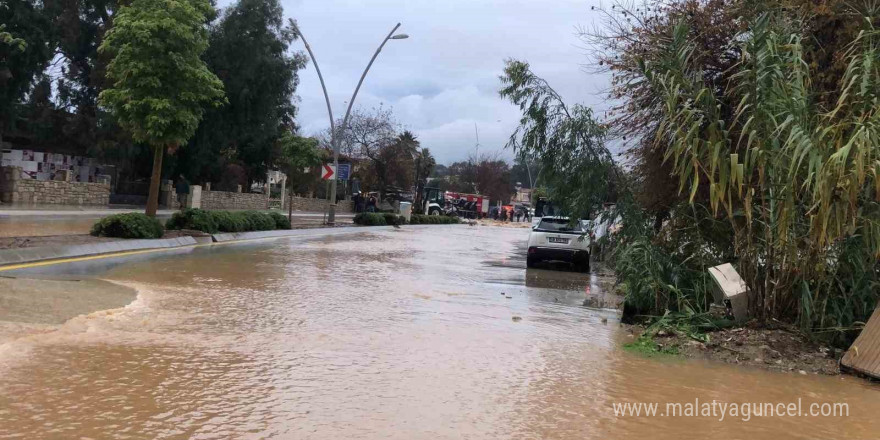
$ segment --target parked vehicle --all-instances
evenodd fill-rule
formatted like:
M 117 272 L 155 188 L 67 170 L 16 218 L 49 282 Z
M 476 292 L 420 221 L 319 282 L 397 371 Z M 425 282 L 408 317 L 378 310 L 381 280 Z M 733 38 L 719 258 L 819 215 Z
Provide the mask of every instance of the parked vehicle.
M 443 215 L 456 216 L 464 218 L 480 218 L 487 215 L 489 208 L 489 201 L 487 197 L 475 194 L 470 194 L 442 191 L 437 188 L 425 187 L 422 193 L 421 204 L 419 208 L 419 212 L 427 215 Z
M 431 187 L 425 187 L 422 191 L 419 206 L 413 211 L 421 214 L 430 215 L 440 215 L 443 213 L 445 202 L 442 191 L 440 189 Z
M 559 211 L 548 198 L 540 197 L 536 202 L 535 206 L 532 213 L 532 228 L 538 225 L 540 221 L 544 216 L 548 216 L 559 215 Z
M 487 216 L 489 211 L 489 198 L 478 194 L 471 194 L 446 191 L 444 197 L 448 203 L 452 205 L 457 216 L 470 219 L 481 218 Z
M 585 272 L 590 270 L 590 255 L 591 233 L 582 221 L 572 222 L 570 218 L 559 216 L 543 216 L 530 233 L 528 241 L 527 267 L 533 267 L 538 263 L 544 261 L 561 261 L 571 263 Z

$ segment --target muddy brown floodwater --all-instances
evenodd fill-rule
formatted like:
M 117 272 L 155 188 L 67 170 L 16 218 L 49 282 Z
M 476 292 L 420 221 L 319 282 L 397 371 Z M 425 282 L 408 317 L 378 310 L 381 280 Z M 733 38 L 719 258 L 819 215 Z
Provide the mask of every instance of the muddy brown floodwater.
M 783 374 L 700 362 L 643 358 L 620 349 L 629 338 L 612 309 L 584 307 L 586 287 L 595 295 L 607 285 L 595 274 L 525 269 L 523 246 L 529 230 L 483 227 L 429 226 L 201 248 L 188 253 L 110 262 L 102 261 L 53 266 L 52 271 L 90 274 L 138 289 L 138 300 L 124 308 L 75 318 L 53 333 L 32 335 L 0 346 L 0 438 L 183 439 L 277 438 L 286 439 L 540 439 L 711 438 L 736 439 L 873 439 L 880 436 L 880 388 L 857 378 Z M 699 402 L 768 403 L 847 403 L 847 417 L 754 417 L 745 422 L 740 418 L 614 416 L 613 403 L 634 402 L 683 403 Z

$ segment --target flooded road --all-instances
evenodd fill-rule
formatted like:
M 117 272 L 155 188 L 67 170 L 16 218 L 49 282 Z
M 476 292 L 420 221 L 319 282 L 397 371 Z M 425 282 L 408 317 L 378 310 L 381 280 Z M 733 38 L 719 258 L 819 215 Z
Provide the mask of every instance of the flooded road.
M 620 349 L 631 337 L 618 323 L 615 310 L 583 306 L 588 286 L 593 304 L 606 304 L 607 280 L 595 274 L 525 269 L 523 246 L 529 230 L 482 227 L 431 226 L 198 248 L 186 253 L 111 262 L 107 260 L 53 267 L 51 271 L 90 274 L 139 289 L 138 300 L 124 308 L 75 318 L 53 333 L 33 335 L 0 346 L 0 438 L 184 439 L 274 438 L 309 439 L 520 439 L 714 438 L 736 439 L 872 439 L 880 436 L 880 388 L 855 378 L 790 375 L 697 362 L 643 358 Z M 755 417 L 748 421 L 707 417 L 620 417 L 614 415 L 613 403 L 718 401 L 731 402 L 796 402 L 799 398 L 806 402 L 847 402 L 849 417 Z

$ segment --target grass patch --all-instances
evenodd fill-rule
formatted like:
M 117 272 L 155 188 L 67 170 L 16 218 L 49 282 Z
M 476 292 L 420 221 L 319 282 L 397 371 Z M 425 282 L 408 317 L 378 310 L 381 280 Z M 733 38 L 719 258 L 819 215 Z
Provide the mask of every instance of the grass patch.
M 624 344 L 623 348 L 627 351 L 636 354 L 647 357 L 659 357 L 678 356 L 679 354 L 678 348 L 673 346 L 661 346 L 650 336 L 642 335 L 636 341 Z

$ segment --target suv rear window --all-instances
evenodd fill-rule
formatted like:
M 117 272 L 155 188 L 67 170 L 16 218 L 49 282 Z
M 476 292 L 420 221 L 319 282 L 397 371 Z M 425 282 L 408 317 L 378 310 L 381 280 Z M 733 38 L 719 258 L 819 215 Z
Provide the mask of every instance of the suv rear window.
M 579 222 L 572 225 L 568 224 L 571 222 L 567 219 L 557 218 L 542 218 L 537 229 L 548 231 L 565 232 L 584 232 Z

